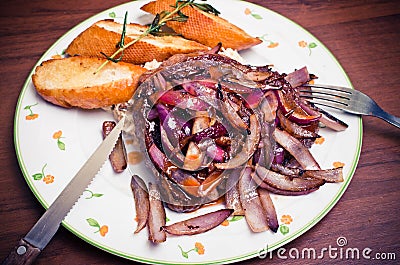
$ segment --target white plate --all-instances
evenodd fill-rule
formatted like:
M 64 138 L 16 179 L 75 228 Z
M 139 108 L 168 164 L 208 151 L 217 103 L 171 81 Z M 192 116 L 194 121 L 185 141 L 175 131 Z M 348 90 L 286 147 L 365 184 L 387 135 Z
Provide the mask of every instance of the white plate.
M 332 112 L 350 125 L 345 132 L 336 133 L 324 128 L 320 134 L 326 139 L 323 144 L 313 146 L 312 151 L 323 168 L 331 168 L 334 162 L 343 162 L 345 181 L 339 184 L 326 184 L 317 191 L 306 196 L 295 197 L 273 196 L 281 229 L 275 234 L 269 231 L 262 233 L 251 233 L 244 219 L 229 222 L 229 226 L 220 226 L 206 233 L 194 236 L 168 237 L 167 241 L 156 246 L 149 243 L 146 229 L 134 236 L 133 232 L 136 226 L 134 202 L 130 187 L 130 175 L 128 171 L 121 174 L 114 174 L 108 161 L 62 224 L 82 239 L 106 251 L 125 258 L 153 264 L 184 264 L 227 263 L 236 262 L 258 256 L 264 250 L 272 250 L 282 246 L 304 233 L 322 219 L 338 201 L 349 184 L 356 167 L 360 153 L 362 138 L 361 118 L 337 112 Z M 27 183 L 41 204 L 47 208 L 102 140 L 101 125 L 104 120 L 112 119 L 112 115 L 100 110 L 89 111 L 60 108 L 44 101 L 36 93 L 29 76 L 21 92 L 15 115 L 15 146 L 20 165 Z M 242 1 L 214 1 L 207 1 L 221 12 L 221 16 L 236 24 L 252 35 L 261 37 L 265 42 L 241 53 L 249 64 L 258 65 L 273 64 L 278 71 L 289 72 L 304 66 L 319 77 L 318 82 L 335 85 L 351 86 L 349 79 L 340 65 L 322 43 L 298 25 L 284 17 L 265 8 Z M 121 21 L 128 9 L 130 22 L 148 23 L 152 20 L 139 9 L 146 1 L 134 1 L 102 12 L 76 26 L 62 37 L 43 55 L 38 64 L 62 52 L 76 35 L 98 20 L 114 17 Z M 171 223 L 213 209 L 207 207 L 192 214 L 178 214 L 166 211 Z M 140 175 L 143 170 L 143 163 L 129 168 Z M 103 233 L 106 226 L 109 232 Z M 185 255 L 181 250 L 190 252 Z M 282 217 L 288 219 L 286 224 Z M 102 227 L 102 233 L 97 231 Z M 93 192 L 94 196 L 88 199 Z

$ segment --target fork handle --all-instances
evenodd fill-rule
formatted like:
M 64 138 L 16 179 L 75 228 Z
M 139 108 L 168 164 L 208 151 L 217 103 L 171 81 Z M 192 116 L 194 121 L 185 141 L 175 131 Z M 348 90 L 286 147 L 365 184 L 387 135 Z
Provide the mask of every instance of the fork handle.
M 382 110 L 381 113 L 374 113 L 375 116 L 382 119 L 395 126 L 398 128 L 400 128 L 400 118 L 386 112 Z

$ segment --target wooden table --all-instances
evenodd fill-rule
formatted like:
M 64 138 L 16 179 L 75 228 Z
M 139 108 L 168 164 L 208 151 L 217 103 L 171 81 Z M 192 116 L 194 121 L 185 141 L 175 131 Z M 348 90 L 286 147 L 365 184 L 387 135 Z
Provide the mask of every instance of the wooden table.
M 0 2 L 0 34 L 1 38 L 0 75 L 1 102 L 0 111 L 0 142 L 0 260 L 6 255 L 20 237 L 28 231 L 44 211 L 26 184 L 18 165 L 13 143 L 13 125 L 14 111 L 20 91 L 30 71 L 45 50 L 63 34 L 78 23 L 103 10 L 124 2 L 123 0 L 96 1 L 92 0 L 46 1 L 30 1 L 15 0 Z M 300 24 L 312 33 L 329 48 L 344 68 L 356 88 L 370 95 L 384 108 L 395 115 L 400 116 L 399 100 L 400 74 L 400 5 L 398 1 L 363 0 L 345 1 L 324 1 L 312 0 L 306 1 L 284 0 L 277 1 L 249 0 L 252 2 L 276 11 Z M 349 187 L 341 199 L 328 215 L 308 232 L 285 246 L 286 250 L 293 248 L 300 250 L 310 247 L 320 250 L 336 245 L 337 238 L 343 236 L 347 238 L 349 247 L 361 249 L 370 248 L 376 253 L 395 253 L 397 260 L 400 259 L 400 220 L 399 216 L 400 186 L 400 130 L 376 118 L 363 117 L 363 144 L 358 167 Z M 86 243 L 62 227 L 38 259 L 36 264 L 134 264 L 134 263 L 109 254 Z M 254 258 L 242 264 L 276 264 L 280 263 L 301 264 L 318 264 L 321 260 L 290 259 L 282 260 L 275 251 L 272 260 Z M 347 264 L 346 260 L 338 258 L 330 259 L 326 253 L 324 261 Z M 358 260 L 364 264 L 369 261 Z M 390 263 L 395 261 L 384 261 Z

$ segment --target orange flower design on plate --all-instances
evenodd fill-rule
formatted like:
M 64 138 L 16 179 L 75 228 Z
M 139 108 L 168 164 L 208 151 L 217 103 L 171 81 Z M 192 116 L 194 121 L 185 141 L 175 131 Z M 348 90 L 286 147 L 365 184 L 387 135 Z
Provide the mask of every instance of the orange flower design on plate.
M 39 116 L 39 114 L 33 112 L 32 107 L 36 106 L 37 105 L 39 104 L 37 103 L 36 103 L 32 105 L 28 105 L 24 107 L 24 110 L 28 110 L 29 112 L 29 114 L 25 116 L 25 119 L 28 120 L 34 120 L 38 118 Z
M 90 218 L 86 219 L 86 220 L 90 226 L 97 228 L 97 230 L 93 233 L 98 233 L 103 237 L 107 236 L 106 235 L 109 231 L 109 227 L 106 225 L 100 225 L 96 219 Z
M 45 164 L 42 168 L 40 173 L 37 173 L 33 175 L 32 176 L 34 180 L 43 180 L 46 184 L 50 184 L 54 182 L 55 177 L 54 176 L 49 174 L 45 174 L 45 169 L 47 166 L 47 164 Z
M 57 145 L 59 149 L 64 151 L 65 149 L 65 143 L 61 141 L 61 138 L 65 138 L 63 137 L 62 136 L 62 131 L 60 130 L 58 131 L 57 131 L 53 134 L 52 138 L 57 140 Z
M 301 48 L 303 48 L 307 47 L 307 42 L 303 41 L 299 41 L 298 44 Z
M 223 226 L 229 226 L 229 221 L 228 220 L 224 220 L 221 224 Z
M 281 219 L 279 220 L 283 223 L 279 226 L 279 231 L 284 235 L 288 234 L 290 230 L 289 227 L 289 225 L 293 222 L 293 218 L 290 215 L 286 214 L 287 215 L 282 215 Z
M 270 48 L 274 48 L 278 46 L 280 44 L 277 42 L 270 42 L 270 44 L 266 47 Z
M 318 45 L 314 42 L 308 43 L 306 41 L 302 40 L 298 42 L 299 47 L 304 48 L 308 48 L 309 52 L 309 57 L 312 53 L 312 49 L 316 48 L 317 46 Z
M 344 167 L 345 164 L 342 162 L 336 161 L 338 162 L 334 162 L 333 165 L 333 167 L 336 168 Z
M 196 252 L 200 255 L 203 255 L 205 252 L 204 246 L 199 242 L 196 242 L 195 245 Z
M 47 184 L 53 183 L 54 181 L 54 176 L 52 175 L 46 175 L 43 179 L 43 181 Z
M 104 226 L 101 226 L 99 231 L 100 235 L 104 237 L 108 232 L 108 226 L 106 225 L 102 225 Z
M 291 216 L 289 215 L 283 215 L 281 218 L 281 222 L 287 225 L 289 225 L 292 221 L 293 223 L 293 220 Z
M 192 252 L 197 252 L 198 255 L 204 255 L 205 251 L 204 245 L 203 244 L 199 242 L 195 242 L 194 248 L 190 249 L 186 251 L 179 245 L 178 246 L 181 252 L 181 255 L 185 258 L 189 258 L 189 253 Z
M 246 15 L 250 15 L 254 18 L 259 20 L 263 19 L 261 15 L 258 14 L 253 12 L 251 9 L 247 8 L 245 8 L 244 13 Z
M 279 42 L 274 41 L 268 38 L 267 37 L 268 34 L 264 34 L 264 35 L 260 37 L 261 40 L 266 43 L 268 48 L 275 48 L 279 46 Z

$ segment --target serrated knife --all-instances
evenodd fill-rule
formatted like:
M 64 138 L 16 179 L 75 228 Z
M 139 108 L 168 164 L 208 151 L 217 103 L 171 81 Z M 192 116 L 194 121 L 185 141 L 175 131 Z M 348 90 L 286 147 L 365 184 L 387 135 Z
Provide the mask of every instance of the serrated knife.
M 16 264 L 32 264 L 37 257 L 50 241 L 57 231 L 61 223 L 73 206 L 96 175 L 112 151 L 121 133 L 124 123 L 125 118 L 122 118 L 111 132 L 103 141 L 76 174 L 47 210 L 25 236 L 18 243 L 2 263 L 3 265 Z

